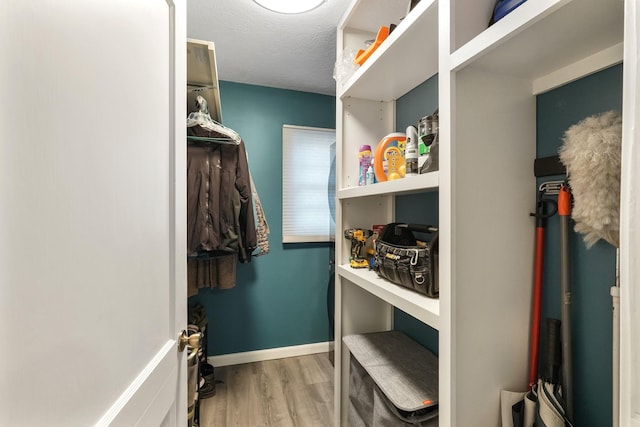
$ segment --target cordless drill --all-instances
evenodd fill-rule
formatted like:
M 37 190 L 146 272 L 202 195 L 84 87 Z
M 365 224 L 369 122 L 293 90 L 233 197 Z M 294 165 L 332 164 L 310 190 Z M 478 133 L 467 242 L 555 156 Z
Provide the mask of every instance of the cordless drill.
M 369 268 L 369 263 L 367 259 L 360 255 L 368 238 L 373 235 L 373 231 L 365 229 L 355 228 L 353 229 L 348 229 L 344 231 L 344 236 L 351 241 L 351 247 L 350 266 L 353 268 Z

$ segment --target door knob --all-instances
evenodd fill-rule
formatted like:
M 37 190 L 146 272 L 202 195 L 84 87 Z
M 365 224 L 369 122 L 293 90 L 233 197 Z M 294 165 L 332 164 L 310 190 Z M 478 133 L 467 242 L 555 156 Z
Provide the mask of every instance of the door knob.
M 194 333 L 189 336 L 184 329 L 178 337 L 178 348 L 179 352 L 183 352 L 186 346 L 188 346 L 196 350 L 200 348 L 201 333 Z

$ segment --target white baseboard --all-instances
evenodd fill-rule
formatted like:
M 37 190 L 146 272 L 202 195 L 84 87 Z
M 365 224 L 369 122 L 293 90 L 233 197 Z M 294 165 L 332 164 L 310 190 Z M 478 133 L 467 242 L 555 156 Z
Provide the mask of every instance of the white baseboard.
M 333 342 L 323 342 L 294 346 L 276 348 L 246 352 L 229 354 L 214 356 L 209 356 L 207 359 L 212 366 L 217 367 L 241 364 L 262 361 L 291 357 L 320 353 L 329 352 L 332 347 Z

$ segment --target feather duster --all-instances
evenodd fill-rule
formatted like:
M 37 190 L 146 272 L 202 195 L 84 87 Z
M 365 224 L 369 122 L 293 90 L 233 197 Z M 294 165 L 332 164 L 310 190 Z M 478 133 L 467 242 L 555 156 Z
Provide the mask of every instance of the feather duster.
M 575 222 L 575 231 L 581 233 L 588 249 L 601 238 L 615 247 L 619 247 L 620 184 L 621 174 L 621 157 L 622 119 L 620 113 L 615 111 L 610 111 L 588 117 L 566 130 L 559 153 L 560 160 L 565 165 L 574 201 L 572 216 Z

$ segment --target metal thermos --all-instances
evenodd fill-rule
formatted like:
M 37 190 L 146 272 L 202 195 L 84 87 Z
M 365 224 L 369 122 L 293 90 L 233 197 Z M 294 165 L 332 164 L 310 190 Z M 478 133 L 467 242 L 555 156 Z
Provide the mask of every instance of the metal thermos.
M 438 170 L 439 145 L 438 140 L 439 126 L 438 109 L 432 116 L 427 116 L 420 119 L 418 125 L 418 151 L 419 155 L 418 166 L 418 172 L 420 174 Z

